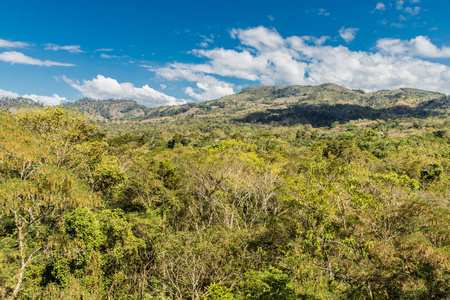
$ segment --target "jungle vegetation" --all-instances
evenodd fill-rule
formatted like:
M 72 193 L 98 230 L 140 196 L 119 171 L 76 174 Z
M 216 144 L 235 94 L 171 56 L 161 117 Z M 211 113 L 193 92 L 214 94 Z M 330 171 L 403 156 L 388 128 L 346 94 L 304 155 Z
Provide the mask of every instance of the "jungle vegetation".
M 0 112 L 0 298 L 7 299 L 443 299 L 450 297 L 450 119 L 447 112 L 448 96 L 409 89 L 400 92 L 383 91 L 373 99 L 360 91 L 351 91 L 328 86 L 320 90 L 301 91 L 302 103 L 287 101 L 300 93 L 298 89 L 261 87 L 211 102 L 148 110 L 155 120 L 95 123 L 79 112 L 61 107 L 22 109 L 15 113 Z M 280 107 L 272 107 L 281 98 Z

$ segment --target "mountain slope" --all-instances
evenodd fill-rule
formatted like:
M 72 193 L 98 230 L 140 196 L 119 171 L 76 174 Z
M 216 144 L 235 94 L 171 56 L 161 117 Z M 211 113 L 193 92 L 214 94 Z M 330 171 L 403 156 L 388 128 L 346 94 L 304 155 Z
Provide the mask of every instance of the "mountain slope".
M 328 126 L 335 121 L 342 122 L 357 119 L 384 119 L 402 117 L 425 117 L 430 115 L 443 113 L 445 109 L 449 107 L 450 101 L 446 95 L 439 93 L 407 88 L 389 91 L 381 91 L 370 93 L 365 93 L 360 90 L 352 90 L 333 84 L 323 84 L 318 86 L 263 86 L 246 88 L 240 93 L 201 103 L 190 103 L 179 106 L 153 108 L 147 115 L 148 121 L 171 120 L 180 120 L 194 116 L 205 120 L 218 121 L 223 121 L 231 119 L 237 122 L 252 123 L 280 123 L 287 125 L 306 123 L 316 126 Z
M 383 90 L 371 93 L 366 93 L 361 90 L 351 90 L 335 84 L 328 83 L 316 86 L 259 86 L 246 88 L 239 93 L 214 100 L 198 103 L 189 103 L 177 106 L 169 106 L 150 108 L 138 104 L 132 100 L 95 100 L 86 98 L 73 102 L 62 104 L 65 108 L 78 110 L 94 120 L 104 122 L 167 122 L 188 120 L 195 117 L 202 121 L 217 122 L 262 123 L 270 123 L 288 125 L 303 123 L 315 126 L 329 126 L 334 122 L 344 123 L 351 120 L 362 119 L 393 119 L 401 117 L 426 117 L 445 113 L 450 106 L 450 98 L 444 94 L 416 89 L 408 88 L 403 88 L 396 90 Z M 0 101 L 0 108 L 13 110 L 19 107 L 41 107 L 41 105 L 26 99 L 5 99 Z
M 137 104 L 134 100 L 96 100 L 85 98 L 77 101 L 64 104 L 63 107 L 70 109 L 76 109 L 96 121 L 109 121 L 138 120 L 146 116 L 150 109 L 142 105 Z
M 43 105 L 30 99 L 24 98 L 18 97 L 20 98 L 4 98 L 0 99 L 0 111 L 3 110 L 7 110 L 12 112 L 16 112 L 18 109 L 25 108 L 31 109 L 36 108 L 41 108 L 44 106 Z

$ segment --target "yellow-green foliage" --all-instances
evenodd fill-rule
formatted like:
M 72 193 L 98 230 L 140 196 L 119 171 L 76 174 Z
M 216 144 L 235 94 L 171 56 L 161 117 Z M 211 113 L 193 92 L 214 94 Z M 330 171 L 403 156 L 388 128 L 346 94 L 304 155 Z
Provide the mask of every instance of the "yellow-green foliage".
M 135 131 L 116 135 L 99 130 L 82 116 L 59 107 L 23 112 L 17 116 L 0 113 L 0 297 L 19 299 L 427 299 L 444 299 L 450 297 L 450 180 L 450 142 L 445 131 L 448 118 L 361 120 L 320 128 L 301 123 L 291 127 L 266 124 L 256 125 L 228 119 L 225 125 L 198 118 L 185 122 L 181 117 L 177 122 L 115 124 L 114 130 Z M 312 87 L 301 91 L 305 101 L 313 101 L 312 96 L 356 95 L 354 91 L 336 90 L 336 86 L 327 85 L 324 92 Z M 265 102 L 291 96 L 298 92 L 296 88 L 279 90 L 263 87 L 239 96 L 248 99 L 259 93 L 273 93 Z M 221 106 L 239 110 L 246 105 L 228 98 L 217 101 L 209 111 L 218 112 Z M 179 108 L 162 108 L 156 111 L 168 113 Z M 400 97 L 418 92 L 403 89 Z M 198 104 L 197 108 L 207 110 L 207 104 Z

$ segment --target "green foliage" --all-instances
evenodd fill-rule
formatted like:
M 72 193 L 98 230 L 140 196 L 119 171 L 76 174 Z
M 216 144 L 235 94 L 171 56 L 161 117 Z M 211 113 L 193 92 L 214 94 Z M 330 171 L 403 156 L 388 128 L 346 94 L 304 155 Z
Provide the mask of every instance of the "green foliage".
M 84 192 L 83 185 L 71 171 L 58 167 L 52 152 L 52 147 L 19 124 L 15 118 L 2 114 L 0 125 L 3 129 L 0 134 L 1 163 L 0 182 L 0 220 L 9 226 L 2 228 L 1 243 L 7 246 L 0 249 L 0 256 L 6 258 L 10 272 L 8 280 L 0 279 L 5 289 L 0 290 L 2 297 L 15 298 L 23 287 L 32 288 L 37 281 L 28 277 L 36 267 L 35 263 L 48 259 L 52 257 L 52 248 L 61 243 L 61 237 L 55 225 L 63 217 L 64 213 L 80 205 L 92 205 L 94 201 L 93 196 Z M 67 270 L 64 260 L 55 258 L 48 270 L 47 277 L 52 276 L 53 280 L 61 285 L 68 285 L 64 275 Z M 15 139 L 10 138 L 15 132 Z
M 126 180 L 126 176 L 121 168 L 118 164 L 118 160 L 116 157 L 112 156 L 103 155 L 100 162 L 96 166 L 92 174 L 92 178 L 94 182 L 94 191 L 104 191 L 106 192 L 110 190 L 115 186 L 125 181 Z
M 420 171 L 420 176 L 422 180 L 427 181 L 434 181 L 439 180 L 440 177 L 443 172 L 443 167 L 440 165 L 436 163 L 435 163 L 428 165 L 425 170 Z
M 219 285 L 215 283 L 213 283 L 206 288 L 208 292 L 206 299 L 211 300 L 232 300 L 236 298 L 234 296 L 230 289 L 224 286 Z
M 168 148 L 172 149 L 177 146 L 185 146 L 190 142 L 180 133 L 176 133 L 171 140 L 168 141 L 167 146 Z
M 156 122 L 102 124 L 100 129 L 79 114 L 59 107 L 20 112 L 18 116 L 0 112 L 0 297 L 19 299 L 411 299 L 444 299 L 450 297 L 450 212 L 448 204 L 450 185 L 450 146 L 446 130 L 450 123 L 445 111 L 448 99 L 442 95 L 407 89 L 364 94 L 328 84 L 317 87 L 254 87 L 236 95 L 205 103 L 192 103 L 179 107 L 163 107 L 145 111 L 145 116 L 163 117 Z M 112 119 L 129 115 L 139 120 L 134 103 L 109 100 L 104 103 L 84 100 L 85 110 Z M 121 107 L 120 114 L 108 109 L 105 105 Z M 246 120 L 263 124 L 242 123 Z
M 276 268 L 270 267 L 269 269 L 263 272 L 259 271 L 249 271 L 244 274 L 245 281 L 243 282 L 241 291 L 243 294 L 243 298 L 248 299 L 273 300 L 278 299 L 282 300 L 287 299 L 292 299 L 294 296 L 293 290 L 288 286 L 290 280 L 289 276 Z

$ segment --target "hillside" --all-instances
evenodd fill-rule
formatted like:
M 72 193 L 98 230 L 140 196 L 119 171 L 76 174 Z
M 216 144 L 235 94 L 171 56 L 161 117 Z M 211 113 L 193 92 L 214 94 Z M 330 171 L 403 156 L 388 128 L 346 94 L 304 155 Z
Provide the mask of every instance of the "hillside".
M 132 100 L 118 100 L 114 99 L 102 100 L 95 100 L 87 98 L 84 98 L 79 100 L 62 104 L 61 106 L 68 109 L 78 111 L 82 113 L 92 120 L 103 122 L 120 121 L 128 121 L 139 120 L 146 117 L 146 116 L 151 109 L 139 104 Z M 43 105 L 30 99 L 19 97 L 21 98 L 6 98 L 0 99 L 0 110 L 4 109 L 15 113 L 18 109 L 25 108 L 31 109 L 42 108 Z
M 150 110 L 146 117 L 148 121 L 169 120 L 180 120 L 194 116 L 206 120 L 219 121 L 232 120 L 245 123 L 281 123 L 285 125 L 302 124 L 310 124 L 315 127 L 328 126 L 334 122 L 344 123 L 350 120 L 365 119 L 389 119 L 401 117 L 422 117 L 443 113 L 450 103 L 449 99 L 446 95 L 439 93 L 407 88 L 397 90 L 366 93 L 360 90 L 352 90 L 333 84 L 323 84 L 318 86 L 263 86 L 246 88 L 240 93 L 201 103 L 190 103 L 179 106 L 167 107 L 160 107 Z
M 105 100 L 95 100 L 87 98 L 82 99 L 77 101 L 64 104 L 63 107 L 70 109 L 74 109 L 78 110 L 90 118 L 96 121 L 112 121 L 137 120 L 146 116 L 150 109 L 142 105 L 137 104 L 134 100 L 115 100 L 111 99 Z
M 86 98 L 73 102 L 65 103 L 63 107 L 81 112 L 93 120 L 103 122 L 168 122 L 188 120 L 194 117 L 207 122 L 220 122 L 274 124 L 285 125 L 310 124 L 314 127 L 329 126 L 336 122 L 343 124 L 348 121 L 361 119 L 374 120 L 380 119 L 384 120 L 408 117 L 416 117 L 421 118 L 444 114 L 450 105 L 450 98 L 444 94 L 416 89 L 406 88 L 395 90 L 383 90 L 371 93 L 366 93 L 361 90 L 353 90 L 329 83 L 316 86 L 262 86 L 246 88 L 239 93 L 214 100 L 198 103 L 189 103 L 177 106 L 166 106 L 154 108 L 149 108 L 139 104 L 132 100 L 95 100 Z M 0 107 L 11 110 L 24 106 L 31 107 L 41 106 L 30 100 L 24 99 L 0 100 Z
M 7 110 L 12 112 L 16 112 L 18 109 L 23 108 L 32 108 L 30 109 L 37 108 L 41 108 L 44 106 L 43 105 L 30 99 L 19 97 L 21 98 L 4 98 L 0 99 L 0 110 Z

